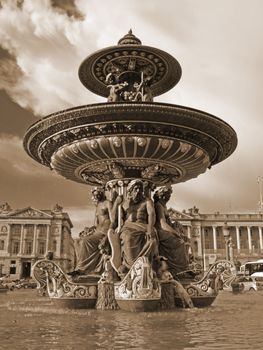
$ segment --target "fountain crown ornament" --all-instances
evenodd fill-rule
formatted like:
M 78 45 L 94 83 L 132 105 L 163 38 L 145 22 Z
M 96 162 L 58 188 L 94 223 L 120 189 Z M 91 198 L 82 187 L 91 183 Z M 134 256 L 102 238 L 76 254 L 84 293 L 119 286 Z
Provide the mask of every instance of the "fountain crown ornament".
M 180 64 L 176 59 L 166 52 L 156 48 L 142 45 L 141 40 L 136 37 L 131 30 L 119 40 L 117 46 L 111 46 L 101 50 L 97 51 L 86 58 L 79 67 L 79 76 L 80 80 L 85 87 L 91 91 L 101 96 L 108 97 L 109 93 L 109 75 L 114 85 L 126 83 L 125 91 L 130 91 L 135 83 L 139 85 L 143 82 L 150 88 L 152 97 L 160 95 L 174 87 L 180 80 L 182 72 Z M 134 101 L 133 97 L 130 102 Z M 128 96 L 126 101 L 129 101 Z
M 132 29 L 130 29 L 128 33 L 118 41 L 118 45 L 141 45 L 142 43 L 140 39 L 135 36 L 132 32 Z

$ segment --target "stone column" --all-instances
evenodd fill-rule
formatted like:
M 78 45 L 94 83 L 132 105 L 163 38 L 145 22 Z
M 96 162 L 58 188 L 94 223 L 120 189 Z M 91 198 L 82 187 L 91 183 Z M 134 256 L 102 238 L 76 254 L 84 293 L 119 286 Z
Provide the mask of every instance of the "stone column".
M 262 227 L 260 226 L 258 227 L 259 231 L 259 240 L 260 248 L 260 252 L 262 252 L 263 248 L 262 232 Z
M 190 240 L 191 238 L 191 226 L 187 226 L 187 236 Z
M 34 256 L 36 255 L 36 251 L 37 235 L 37 226 L 35 223 L 34 228 L 34 232 L 33 243 L 33 247 L 32 254 L 30 255 Z
M 62 237 L 62 225 L 59 225 L 58 230 L 57 248 L 56 250 L 57 252 L 58 258 L 61 258 L 61 253 Z
M 204 229 L 206 228 L 202 227 L 200 228 L 201 234 L 201 251 L 203 262 L 203 268 L 205 272 L 206 270 L 206 260 L 205 245 L 205 236 L 204 231 L 205 233 Z
M 203 240 L 202 231 L 201 233 L 201 228 L 200 226 L 196 226 L 195 228 L 195 232 L 194 236 L 196 237 L 197 247 L 198 256 L 201 256 L 202 258 L 203 244 L 204 244 Z
M 12 224 L 8 224 L 7 233 L 7 240 L 6 251 L 8 254 L 12 252 L 10 250 L 11 236 L 11 230 Z
M 47 230 L 46 243 L 46 254 L 48 253 L 50 244 L 50 225 L 47 224 L 46 226 Z
M 24 246 L 24 224 L 21 225 L 21 229 L 20 244 L 19 255 L 22 255 L 23 254 Z
M 248 241 L 249 251 L 250 253 L 252 250 L 251 235 L 251 227 L 247 226 Z
M 239 254 L 240 252 L 240 235 L 239 226 L 236 226 L 236 236 L 237 250 Z
M 213 234 L 213 241 L 214 251 L 216 254 L 217 249 L 217 245 L 216 232 L 216 226 L 212 226 Z

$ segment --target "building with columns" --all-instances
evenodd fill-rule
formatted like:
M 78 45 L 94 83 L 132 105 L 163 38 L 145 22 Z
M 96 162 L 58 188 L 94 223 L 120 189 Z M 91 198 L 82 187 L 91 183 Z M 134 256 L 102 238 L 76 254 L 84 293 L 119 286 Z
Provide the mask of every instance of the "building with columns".
M 198 208 L 194 207 L 187 211 L 179 212 L 173 209 L 169 209 L 170 216 L 172 220 L 178 220 L 183 225 L 185 234 L 190 238 L 194 255 L 203 262 L 204 269 L 206 269 L 217 260 L 222 259 L 227 259 L 231 260 L 235 263 L 242 264 L 248 261 L 258 260 L 263 258 L 263 240 L 262 236 L 263 220 L 263 214 L 256 213 L 252 214 L 225 214 L 218 212 L 211 214 L 200 214 Z
M 54 259 L 63 268 L 67 271 L 72 269 L 75 262 L 74 241 L 71 235 L 71 229 L 73 226 L 67 213 L 63 212 L 63 208 L 57 205 L 51 210 L 40 210 L 30 207 L 13 211 L 9 205 L 6 203 L 0 207 L 0 275 L 9 275 L 13 279 L 25 278 L 30 277 L 32 265 L 38 260 L 44 258 L 48 251 L 52 251 Z

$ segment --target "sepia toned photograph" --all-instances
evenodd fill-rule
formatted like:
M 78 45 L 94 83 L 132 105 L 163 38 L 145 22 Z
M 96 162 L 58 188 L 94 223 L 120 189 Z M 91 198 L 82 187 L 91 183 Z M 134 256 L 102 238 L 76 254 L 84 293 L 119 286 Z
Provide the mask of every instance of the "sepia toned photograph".
M 175 349 L 180 350 L 262 350 L 263 298 L 263 171 L 262 153 L 263 49 L 263 2 L 259 0 L 100 0 L 0 0 L 0 302 L 0 350 L 84 350 L 88 349 L 137 350 Z

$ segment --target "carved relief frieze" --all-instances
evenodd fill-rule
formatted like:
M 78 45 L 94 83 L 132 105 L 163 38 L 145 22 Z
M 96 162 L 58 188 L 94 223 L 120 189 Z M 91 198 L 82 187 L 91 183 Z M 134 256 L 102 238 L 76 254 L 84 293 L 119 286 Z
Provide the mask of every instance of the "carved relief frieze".
M 191 236 L 197 238 L 201 236 L 201 231 L 200 227 L 192 227 L 192 232 Z
M 133 265 L 128 273 L 120 283 L 115 285 L 115 298 L 118 299 L 130 300 L 133 299 L 144 299 L 142 300 L 151 299 L 161 299 L 161 288 L 159 283 L 156 277 L 148 260 L 148 258 L 144 257 L 139 257 Z

